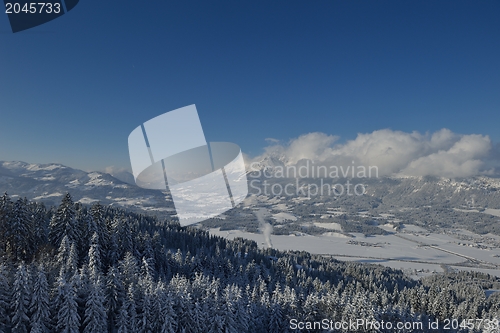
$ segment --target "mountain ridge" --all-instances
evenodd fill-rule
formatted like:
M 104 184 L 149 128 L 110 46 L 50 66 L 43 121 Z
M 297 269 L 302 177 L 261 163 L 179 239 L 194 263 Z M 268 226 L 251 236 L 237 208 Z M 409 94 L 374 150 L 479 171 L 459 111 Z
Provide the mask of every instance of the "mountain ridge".
M 0 161 L 0 193 L 6 192 L 13 197 L 24 197 L 53 206 L 57 206 L 65 193 L 70 192 L 75 201 L 84 204 L 90 204 L 98 201 L 107 205 L 124 208 L 132 211 L 171 215 L 176 213 L 170 194 L 166 191 L 144 189 L 132 184 L 125 183 L 106 173 L 96 171 L 88 172 L 55 163 L 47 164 L 38 164 L 15 161 L 7 162 Z M 350 207 L 353 211 L 377 208 L 380 212 L 417 207 L 422 208 L 430 205 L 436 210 L 441 210 L 443 214 L 451 209 L 470 209 L 483 210 L 487 208 L 500 209 L 500 179 L 482 176 L 463 179 L 451 179 L 431 177 L 408 177 L 402 178 L 388 177 L 356 179 L 356 181 L 366 184 L 366 194 L 360 197 L 326 197 L 322 201 L 335 203 L 335 205 Z M 318 179 L 299 179 L 303 183 L 315 183 Z M 271 182 L 288 182 L 288 179 L 266 179 Z M 250 182 L 255 179 L 255 174 L 249 172 L 248 177 Z M 341 178 L 332 182 L 342 182 Z
M 24 197 L 50 205 L 58 205 L 63 194 L 70 191 L 76 202 L 88 204 L 98 201 L 106 205 L 119 206 L 134 211 L 140 210 L 167 213 L 174 211 L 170 196 L 167 191 L 143 189 L 135 185 L 129 184 L 118 179 L 107 173 L 96 171 L 87 172 L 56 163 L 44 164 L 39 164 L 16 161 L 6 162 L 0 160 L 0 192 L 8 192 L 12 197 L 19 196 Z

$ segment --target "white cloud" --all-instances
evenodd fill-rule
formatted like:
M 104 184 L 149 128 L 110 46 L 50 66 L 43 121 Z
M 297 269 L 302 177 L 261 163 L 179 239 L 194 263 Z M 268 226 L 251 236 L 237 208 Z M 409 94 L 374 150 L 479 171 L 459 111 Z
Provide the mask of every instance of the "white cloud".
M 106 173 L 107 173 L 120 180 L 127 183 L 136 185 L 135 184 L 134 178 L 132 174 L 128 169 L 112 166 L 108 166 L 102 171 Z
M 466 177 L 480 174 L 484 165 L 484 159 L 486 159 L 491 148 L 491 144 L 490 140 L 487 136 L 475 135 L 467 135 L 462 137 L 447 150 L 442 150 L 413 160 L 401 173 L 405 175 L 422 176 L 426 175 L 441 176 L 450 178 L 457 177 Z
M 328 155 L 330 147 L 338 138 L 338 137 L 316 132 L 303 135 L 296 139 L 290 141 L 286 146 L 279 143 L 281 141 L 274 139 L 273 140 L 265 139 L 273 144 L 264 148 L 265 153 L 253 159 L 248 157 L 246 161 L 260 161 L 266 157 L 271 156 L 281 160 L 288 164 L 296 164 L 300 159 L 321 160 L 327 153 Z
M 281 141 L 280 140 L 273 138 L 266 138 L 265 141 L 275 144 L 277 144 Z
M 409 133 L 384 129 L 370 133 L 360 134 L 354 139 L 341 144 L 337 143 L 339 137 L 322 133 L 308 133 L 292 140 L 286 145 L 275 143 L 265 148 L 264 154 L 251 160 L 260 161 L 269 156 L 277 158 L 289 165 L 295 164 L 301 160 L 307 159 L 322 165 L 346 166 L 350 165 L 377 166 L 379 171 L 379 176 L 395 175 L 406 176 L 420 176 L 431 175 L 451 178 L 456 177 L 466 177 L 486 173 L 487 160 L 491 159 L 492 144 L 488 136 L 478 135 L 462 135 L 454 133 L 447 129 L 442 129 L 432 134 L 415 132 Z

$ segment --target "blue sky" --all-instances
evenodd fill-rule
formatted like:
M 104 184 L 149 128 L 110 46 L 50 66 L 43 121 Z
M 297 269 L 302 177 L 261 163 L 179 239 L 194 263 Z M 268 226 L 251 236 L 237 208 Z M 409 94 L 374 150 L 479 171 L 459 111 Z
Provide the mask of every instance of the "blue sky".
M 500 141 L 500 2 L 490 1 L 179 1 L 119 2 L 97 1 L 81 0 L 77 7 L 59 19 L 23 32 L 11 34 L 6 14 L 0 14 L 0 160 L 21 160 L 34 163 L 59 162 L 83 170 L 102 169 L 110 165 L 129 168 L 127 141 L 129 133 L 141 123 L 167 111 L 196 103 L 207 140 L 235 142 L 249 155 L 260 155 L 268 137 L 286 141 L 306 133 L 317 132 L 340 136 L 344 140 L 354 139 L 358 133 L 368 133 L 382 129 L 429 132 L 447 128 L 456 133 L 489 135 L 494 142 Z

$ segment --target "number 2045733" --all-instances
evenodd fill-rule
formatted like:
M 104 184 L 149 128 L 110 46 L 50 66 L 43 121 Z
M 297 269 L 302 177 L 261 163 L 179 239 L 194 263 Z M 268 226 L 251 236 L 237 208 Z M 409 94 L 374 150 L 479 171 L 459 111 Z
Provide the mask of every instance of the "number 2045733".
M 5 14 L 16 14 L 23 13 L 40 14 L 44 13 L 47 14 L 59 14 L 61 11 L 61 3 L 39 2 L 33 2 L 31 3 L 6 3 L 6 9 Z

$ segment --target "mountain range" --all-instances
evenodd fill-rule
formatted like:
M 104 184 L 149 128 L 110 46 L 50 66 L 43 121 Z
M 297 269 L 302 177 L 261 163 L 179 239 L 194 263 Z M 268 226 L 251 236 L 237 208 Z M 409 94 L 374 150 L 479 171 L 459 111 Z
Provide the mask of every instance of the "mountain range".
M 361 197 L 355 196 L 325 197 L 320 200 L 353 212 L 365 210 L 374 210 L 378 213 L 394 213 L 406 219 L 447 221 L 446 225 L 451 225 L 454 221 L 470 220 L 470 223 L 479 223 L 476 216 L 490 227 L 497 224 L 498 217 L 480 213 L 486 209 L 500 209 L 500 179 L 488 177 L 475 177 L 463 179 L 450 179 L 431 177 L 409 177 L 405 178 L 382 177 L 356 180 L 366 185 L 366 194 Z M 89 204 L 99 201 L 103 204 L 127 209 L 131 211 L 159 214 L 175 214 L 175 209 L 170 194 L 166 191 L 145 189 L 122 181 L 106 173 L 100 172 L 87 172 L 58 164 L 33 164 L 22 162 L 0 162 L 0 193 L 6 192 L 12 197 L 26 197 L 31 200 L 42 202 L 49 206 L 58 205 L 65 193 L 69 192 L 76 203 Z M 315 180 L 300 179 L 300 182 L 318 182 Z M 287 182 L 286 178 L 272 181 Z M 260 204 L 265 205 L 265 201 L 259 200 Z M 252 180 L 252 172 L 247 176 Z M 270 161 L 262 161 L 264 165 Z M 488 221 L 483 221 L 488 216 Z M 248 200 L 244 205 L 248 206 Z
M 100 172 L 87 172 L 58 164 L 33 164 L 15 161 L 16 162 L 0 162 L 0 192 L 6 192 L 12 197 L 18 196 L 45 203 L 47 205 L 58 205 L 65 193 L 70 192 L 75 202 L 90 204 L 98 201 L 103 204 L 122 207 L 132 211 L 146 211 L 171 214 L 174 210 L 170 195 L 165 191 L 144 189 L 122 181 L 106 173 Z

